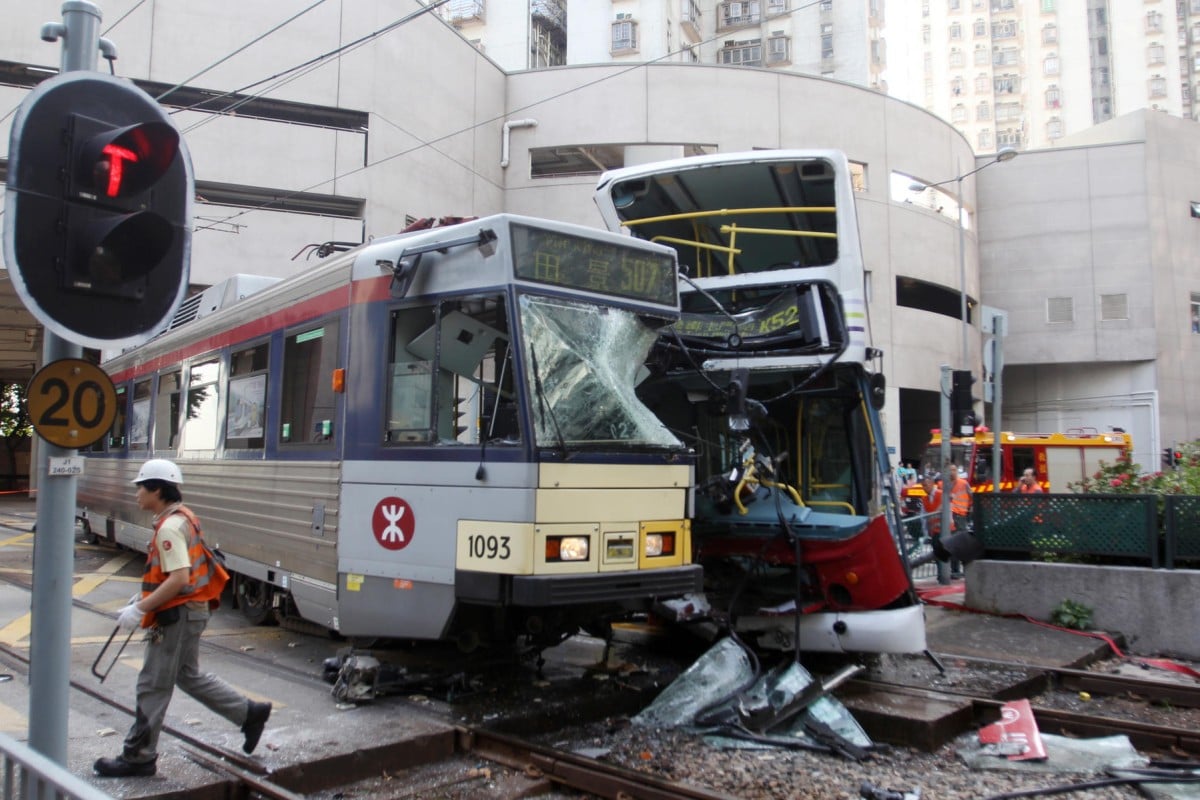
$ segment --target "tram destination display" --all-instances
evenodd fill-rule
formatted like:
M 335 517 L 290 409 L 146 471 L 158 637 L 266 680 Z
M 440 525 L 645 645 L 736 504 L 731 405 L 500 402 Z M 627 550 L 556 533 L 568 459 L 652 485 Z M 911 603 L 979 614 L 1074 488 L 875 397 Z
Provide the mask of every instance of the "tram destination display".
M 666 305 L 675 305 L 677 291 L 675 259 L 671 254 L 652 252 L 611 242 L 582 237 L 550 229 L 515 224 L 511 226 L 515 273 L 518 278 L 532 281 Z

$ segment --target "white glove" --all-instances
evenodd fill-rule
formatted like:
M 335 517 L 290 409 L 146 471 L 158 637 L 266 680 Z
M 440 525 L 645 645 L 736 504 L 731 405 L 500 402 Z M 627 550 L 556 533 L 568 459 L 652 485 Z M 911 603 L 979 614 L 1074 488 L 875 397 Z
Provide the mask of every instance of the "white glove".
M 121 629 L 132 630 L 140 626 L 144 613 L 138 606 L 136 602 L 132 602 L 121 609 L 118 614 L 117 623 Z

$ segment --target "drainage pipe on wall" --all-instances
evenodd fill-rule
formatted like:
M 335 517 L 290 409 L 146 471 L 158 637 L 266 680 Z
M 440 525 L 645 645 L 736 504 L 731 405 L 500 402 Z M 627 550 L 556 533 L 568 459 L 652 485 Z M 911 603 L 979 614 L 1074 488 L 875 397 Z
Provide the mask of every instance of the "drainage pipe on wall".
M 534 127 L 539 123 L 534 119 L 507 120 L 503 125 L 500 167 L 507 168 L 510 162 L 510 147 L 511 129 L 518 128 Z

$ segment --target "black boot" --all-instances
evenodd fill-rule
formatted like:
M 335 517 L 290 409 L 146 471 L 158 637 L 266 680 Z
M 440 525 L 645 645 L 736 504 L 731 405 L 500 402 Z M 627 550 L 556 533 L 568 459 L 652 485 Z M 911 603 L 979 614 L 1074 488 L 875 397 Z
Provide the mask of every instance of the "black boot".
M 114 758 L 99 758 L 92 767 L 97 775 L 105 777 L 119 777 L 152 776 L 156 774 L 156 760 L 145 762 L 135 762 L 127 761 L 122 755 Z
M 256 747 L 262 734 L 265 724 L 269 717 L 272 709 L 271 703 L 259 703 L 250 700 L 246 720 L 240 729 L 246 735 L 242 750 L 248 754 L 252 753 Z

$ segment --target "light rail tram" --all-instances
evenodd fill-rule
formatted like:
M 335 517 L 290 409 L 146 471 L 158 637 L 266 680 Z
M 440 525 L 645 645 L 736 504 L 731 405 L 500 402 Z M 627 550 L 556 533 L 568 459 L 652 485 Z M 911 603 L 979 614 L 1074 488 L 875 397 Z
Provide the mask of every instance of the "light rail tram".
M 922 652 L 925 648 L 924 615 L 904 552 L 896 495 L 879 411 L 885 398 L 879 351 L 871 347 L 863 261 L 850 167 L 843 153 L 831 150 L 777 150 L 690 157 L 615 170 L 601 176 L 595 198 L 607 228 L 676 249 L 682 275 L 682 317 L 660 335 L 650 375 L 637 392 L 673 432 L 697 450 L 697 496 L 692 531 L 696 562 L 704 567 L 707 599 L 759 648 L 819 652 Z
M 672 249 L 601 230 L 510 215 L 501 215 L 374 240 L 279 282 L 242 276 L 187 299 L 168 332 L 102 363 L 117 387 L 119 413 L 110 435 L 90 450 L 77 490 L 79 513 L 93 536 L 145 551 L 151 522 L 136 506 L 131 481 L 145 458 L 169 457 L 182 467 L 184 497 L 233 572 L 237 603 L 252 621 L 296 616 L 349 637 L 452 640 L 465 650 L 496 640 L 552 645 L 580 629 L 601 629 L 612 616 L 702 589 L 702 569 L 693 563 L 688 516 L 695 469 L 689 449 L 637 397 L 636 383 L 647 378 L 644 362 L 663 326 L 680 320 L 676 254 Z

